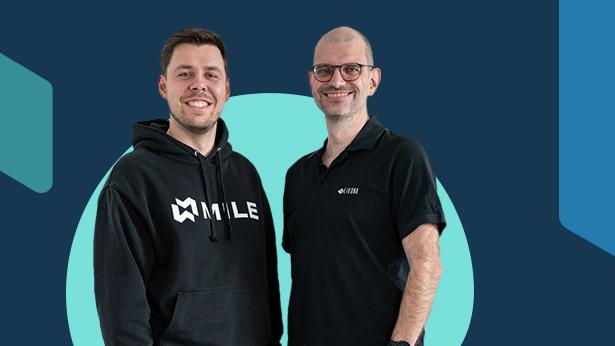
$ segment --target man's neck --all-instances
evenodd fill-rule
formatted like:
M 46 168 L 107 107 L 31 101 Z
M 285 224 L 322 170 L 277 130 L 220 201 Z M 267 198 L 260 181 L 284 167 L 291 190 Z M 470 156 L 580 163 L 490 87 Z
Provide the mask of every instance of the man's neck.
M 354 139 L 369 119 L 369 117 L 366 111 L 346 119 L 338 120 L 331 120 L 327 117 L 326 124 L 327 122 L 328 137 L 327 144 L 322 159 L 325 166 L 329 167 L 330 165 L 335 159 Z
M 201 133 L 194 133 L 185 128 L 171 117 L 169 124 L 169 128 L 167 132 L 168 135 L 198 151 L 201 155 L 206 156 L 210 154 L 214 147 L 217 128 L 217 121 L 208 131 Z

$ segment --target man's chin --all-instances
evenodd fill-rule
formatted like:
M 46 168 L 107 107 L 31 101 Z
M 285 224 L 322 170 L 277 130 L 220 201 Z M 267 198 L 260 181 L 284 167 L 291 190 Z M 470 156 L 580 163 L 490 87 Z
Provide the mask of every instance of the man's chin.
M 340 121 L 346 119 L 350 117 L 350 114 L 348 113 L 334 112 L 326 112 L 325 114 L 326 118 L 332 121 Z
M 334 107 L 328 106 L 330 107 L 321 107 L 321 109 L 326 116 L 328 117 L 332 116 L 333 117 L 343 117 L 348 114 L 349 114 L 349 111 L 347 107 Z
M 196 134 L 203 134 L 209 132 L 216 124 L 220 116 L 212 115 L 208 116 L 202 115 L 197 119 L 176 119 L 180 124 L 189 131 Z M 206 119 L 202 119 L 200 117 L 207 117 Z
M 215 118 L 215 120 L 210 120 L 204 123 L 200 123 L 194 124 L 191 126 L 190 130 L 195 133 L 203 134 L 208 132 L 216 125 L 218 118 Z

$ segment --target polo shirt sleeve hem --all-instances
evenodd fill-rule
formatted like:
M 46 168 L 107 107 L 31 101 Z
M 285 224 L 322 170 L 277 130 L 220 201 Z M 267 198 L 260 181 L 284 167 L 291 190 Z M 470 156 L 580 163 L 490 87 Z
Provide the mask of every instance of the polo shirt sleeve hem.
M 446 226 L 445 220 L 438 214 L 433 214 L 425 214 L 415 217 L 411 223 L 408 223 L 398 229 L 401 239 L 403 239 L 415 230 L 419 225 L 427 223 L 431 223 L 436 224 L 440 235 Z

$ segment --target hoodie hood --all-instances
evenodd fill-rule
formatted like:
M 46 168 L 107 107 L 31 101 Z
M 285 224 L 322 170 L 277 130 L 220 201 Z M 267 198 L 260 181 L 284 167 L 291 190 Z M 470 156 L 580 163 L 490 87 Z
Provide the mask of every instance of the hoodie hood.
M 169 121 L 160 119 L 138 122 L 133 127 L 133 145 L 135 149 L 142 148 L 155 152 L 174 155 L 195 157 L 195 149 L 181 142 L 167 134 L 169 127 Z M 232 147 L 228 140 L 229 135 L 227 126 L 222 119 L 218 119 L 216 136 L 213 149 L 208 158 L 211 158 L 219 152 L 222 159 L 228 158 L 232 152 Z

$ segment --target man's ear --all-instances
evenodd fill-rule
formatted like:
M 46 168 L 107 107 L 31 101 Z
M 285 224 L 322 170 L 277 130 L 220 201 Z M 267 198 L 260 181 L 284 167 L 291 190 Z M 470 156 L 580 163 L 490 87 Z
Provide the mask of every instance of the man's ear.
M 371 72 L 370 75 L 370 80 L 369 93 L 370 97 L 371 95 L 375 94 L 376 91 L 380 83 L 381 79 L 381 72 L 380 68 L 374 67 Z
M 166 89 L 167 91 L 166 83 L 166 79 L 164 75 L 160 75 L 159 81 L 158 84 L 158 91 L 162 98 L 166 99 Z
M 229 99 L 231 94 L 230 85 L 230 80 L 231 79 L 227 78 L 226 83 L 226 100 L 228 100 Z

